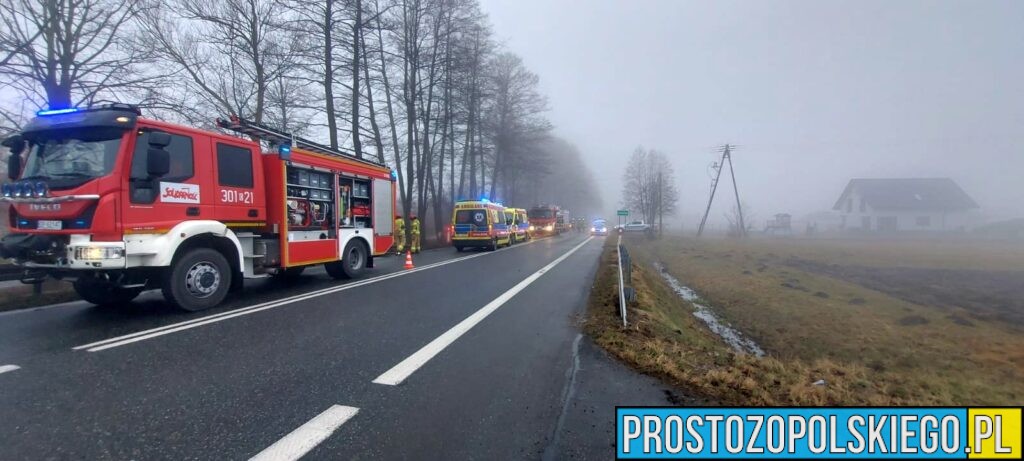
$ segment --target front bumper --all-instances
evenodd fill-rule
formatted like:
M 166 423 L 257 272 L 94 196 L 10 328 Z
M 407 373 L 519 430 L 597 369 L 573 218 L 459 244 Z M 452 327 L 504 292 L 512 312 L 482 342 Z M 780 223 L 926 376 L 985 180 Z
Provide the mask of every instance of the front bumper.
M 94 242 L 89 235 L 75 234 L 68 236 L 56 236 L 41 234 L 13 234 L 3 238 L 0 242 L 0 254 L 4 257 L 14 259 L 16 263 L 26 268 L 72 270 L 122 269 L 127 266 L 126 247 L 124 241 L 104 242 Z

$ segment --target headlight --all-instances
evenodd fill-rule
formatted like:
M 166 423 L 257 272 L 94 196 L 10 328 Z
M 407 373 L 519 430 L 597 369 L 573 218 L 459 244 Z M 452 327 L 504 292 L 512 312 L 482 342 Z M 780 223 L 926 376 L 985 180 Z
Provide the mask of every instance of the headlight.
M 75 259 L 80 260 L 93 260 L 116 259 L 122 258 L 124 255 L 124 250 L 119 248 L 103 247 L 75 247 Z
M 597 230 L 596 227 L 592 227 L 591 231 L 594 232 L 598 231 Z
M 529 225 L 529 230 L 531 231 L 535 230 L 535 226 L 531 225 L 530 227 Z
M 555 228 L 554 227 L 553 225 L 549 225 L 545 227 L 545 230 L 550 231 L 551 231 Z

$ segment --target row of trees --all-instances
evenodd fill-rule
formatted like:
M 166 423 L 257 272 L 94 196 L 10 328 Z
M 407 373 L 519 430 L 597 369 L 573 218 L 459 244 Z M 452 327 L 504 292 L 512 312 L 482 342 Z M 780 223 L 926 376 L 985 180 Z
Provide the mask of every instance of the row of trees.
M 456 199 L 483 195 L 510 203 L 559 202 L 566 190 L 547 186 L 558 173 L 558 184 L 573 184 L 581 206 L 597 207 L 595 185 L 574 147 L 551 137 L 547 100 L 538 90 L 538 76 L 527 68 L 520 57 L 499 47 L 476 0 L 0 0 L 0 96 L 0 124 L 14 130 L 40 107 L 62 108 L 114 101 L 138 103 L 151 116 L 212 128 L 214 118 L 230 113 L 306 136 L 324 138 L 331 146 L 392 165 L 397 170 L 402 209 L 426 216 L 439 228 Z

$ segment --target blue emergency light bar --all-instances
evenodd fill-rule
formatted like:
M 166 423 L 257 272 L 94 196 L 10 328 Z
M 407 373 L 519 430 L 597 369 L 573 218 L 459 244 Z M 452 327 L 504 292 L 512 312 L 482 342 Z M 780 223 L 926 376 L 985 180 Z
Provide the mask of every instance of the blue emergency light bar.
M 47 116 L 63 114 L 78 112 L 80 110 L 77 108 L 66 108 L 64 109 L 55 109 L 43 110 L 37 111 L 36 116 Z

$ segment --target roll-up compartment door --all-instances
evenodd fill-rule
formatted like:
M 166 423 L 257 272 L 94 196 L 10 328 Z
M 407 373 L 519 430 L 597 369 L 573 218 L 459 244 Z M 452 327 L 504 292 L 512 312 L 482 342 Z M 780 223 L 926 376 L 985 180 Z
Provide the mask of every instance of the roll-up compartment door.
M 374 179 L 372 187 L 373 200 L 372 213 L 373 213 L 374 233 L 381 236 L 388 236 L 392 235 L 393 231 L 394 204 L 392 182 L 384 179 Z

